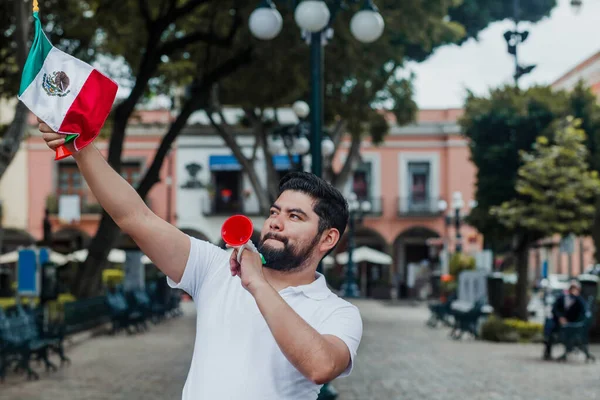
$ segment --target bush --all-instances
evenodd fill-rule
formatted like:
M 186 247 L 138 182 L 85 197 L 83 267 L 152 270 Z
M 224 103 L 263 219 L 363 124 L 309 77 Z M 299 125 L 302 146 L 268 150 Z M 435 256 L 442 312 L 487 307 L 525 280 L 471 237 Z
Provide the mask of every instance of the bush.
M 476 266 L 475 258 L 464 253 L 456 253 L 452 255 L 449 264 L 450 274 L 458 278 L 460 272 L 467 270 L 474 270 Z
M 493 314 L 482 326 L 481 331 L 481 337 L 485 340 L 497 342 L 539 342 L 543 341 L 543 328 L 542 324 L 523 321 L 515 319 L 502 319 Z
M 117 269 L 105 269 L 102 273 L 102 279 L 105 286 L 109 287 L 113 287 L 123 282 L 125 274 L 123 270 Z

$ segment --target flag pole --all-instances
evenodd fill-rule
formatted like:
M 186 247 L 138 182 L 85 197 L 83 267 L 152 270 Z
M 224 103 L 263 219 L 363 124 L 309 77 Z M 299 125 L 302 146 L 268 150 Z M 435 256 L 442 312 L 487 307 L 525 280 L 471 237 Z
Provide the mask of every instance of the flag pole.
M 56 149 L 55 160 L 60 160 L 67 157 L 71 156 L 72 154 L 67 148 L 65 145 L 61 145 Z M 38 0 L 33 0 L 32 6 L 32 10 L 34 14 L 39 12 L 39 7 Z M 66 140 L 67 141 L 69 141 L 76 137 L 76 135 L 67 135 Z

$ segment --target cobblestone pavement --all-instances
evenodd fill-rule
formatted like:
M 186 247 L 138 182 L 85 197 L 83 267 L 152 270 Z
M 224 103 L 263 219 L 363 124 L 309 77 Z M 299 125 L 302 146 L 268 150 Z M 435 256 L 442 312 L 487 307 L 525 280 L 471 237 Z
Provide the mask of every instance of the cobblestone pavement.
M 339 400 L 414 400 L 418 399 L 437 400 L 533 400 L 600 399 L 600 362 L 586 365 L 578 355 L 571 356 L 567 364 L 541 361 L 541 345 L 513 344 L 495 344 L 473 340 L 465 335 L 461 341 L 455 341 L 448 338 L 448 329 L 440 327 L 436 329 L 427 328 L 424 323 L 429 314 L 425 307 L 395 306 L 379 302 L 361 300 L 354 302 L 360 308 L 364 323 L 364 333 L 355 369 L 350 377 L 336 380 L 333 385 L 339 393 Z M 600 346 L 592 346 L 591 352 L 600 358 Z M 562 346 L 555 346 L 556 354 L 562 351 Z
M 429 329 L 423 324 L 429 313 L 424 307 L 398 306 L 380 302 L 359 300 L 355 302 L 361 310 L 365 326 L 363 339 L 354 371 L 350 377 L 336 380 L 333 385 L 339 393 L 338 400 L 455 400 L 511 400 L 600 399 L 600 363 L 587 365 L 575 357 L 566 364 L 547 363 L 540 361 L 541 349 L 539 345 L 495 344 L 464 338 L 460 341 L 449 340 L 446 328 Z M 73 364 L 51 373 L 42 372 L 40 381 L 27 382 L 22 375 L 11 375 L 4 384 L 0 384 L 0 400 L 150 400 L 179 399 L 191 359 L 191 347 L 195 333 L 194 314 L 190 303 L 183 303 L 185 315 L 156 326 L 151 326 L 149 332 L 131 336 L 97 337 L 67 350 Z M 600 357 L 600 347 L 594 346 L 591 351 Z
M 191 351 L 195 334 L 195 315 L 192 303 L 182 303 L 184 315 L 156 325 L 149 324 L 149 330 L 144 333 L 128 336 L 123 332 L 116 337 L 100 336 L 86 341 L 67 350 L 67 355 L 72 361 L 72 365 L 62 367 L 56 372 L 46 373 L 42 367 L 35 368 L 40 374 L 40 380 L 27 382 L 24 375 L 10 374 L 5 383 L 0 385 L 0 399 L 5 400 L 151 400 L 181 399 L 181 393 L 190 364 L 192 355 Z

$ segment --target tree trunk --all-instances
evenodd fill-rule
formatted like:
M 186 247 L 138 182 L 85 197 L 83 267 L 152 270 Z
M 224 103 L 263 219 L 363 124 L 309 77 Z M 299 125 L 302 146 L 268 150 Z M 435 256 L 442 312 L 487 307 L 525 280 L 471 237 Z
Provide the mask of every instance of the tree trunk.
M 255 111 L 246 107 L 244 110 L 246 116 L 250 122 L 254 131 L 255 139 L 261 149 L 262 147 L 266 169 L 267 177 L 266 184 L 266 188 L 269 198 L 267 210 L 277 197 L 279 192 L 279 181 L 277 175 L 272 159 L 273 155 L 269 151 L 267 139 L 268 133 L 260 117 L 256 115 Z
M 529 249 L 530 245 L 526 237 L 517 239 L 518 242 L 515 248 L 515 253 L 517 268 L 517 274 L 518 276 L 516 288 L 516 317 L 524 321 L 528 321 L 528 313 L 527 309 L 529 298 L 528 299 L 529 271 L 528 265 L 529 257 Z
M 207 111 L 206 113 L 212 125 L 223 139 L 228 147 L 229 147 L 240 164 L 244 173 L 246 173 L 257 197 L 259 204 L 260 213 L 267 215 L 271 203 L 268 194 L 262 186 L 253 164 L 246 158 L 238 144 L 234 135 L 225 121 L 222 113 L 219 113 L 221 121 L 221 124 L 216 123 L 212 115 L 212 111 Z
M 594 246 L 594 258 L 596 263 L 600 263 L 600 196 L 596 200 L 596 213 L 594 223 L 591 230 L 591 235 L 593 240 Z
M 344 164 L 342 168 L 338 174 L 334 174 L 333 178 L 331 182 L 338 190 L 343 190 L 343 189 L 353 170 L 354 163 L 360 156 L 360 151 L 361 139 L 358 135 L 353 135 L 350 148 L 346 159 Z
M 27 125 L 27 118 L 30 112 L 23 103 L 18 102 L 16 108 L 14 117 L 12 122 L 8 129 L 5 133 L 0 143 L 0 179 L 12 161 L 20 147 Z M 14 10 L 16 18 L 16 26 L 15 37 L 17 52 L 17 62 L 20 70 L 22 70 L 27 57 L 28 45 L 27 47 L 30 28 L 29 15 L 30 5 L 30 1 L 14 1 Z

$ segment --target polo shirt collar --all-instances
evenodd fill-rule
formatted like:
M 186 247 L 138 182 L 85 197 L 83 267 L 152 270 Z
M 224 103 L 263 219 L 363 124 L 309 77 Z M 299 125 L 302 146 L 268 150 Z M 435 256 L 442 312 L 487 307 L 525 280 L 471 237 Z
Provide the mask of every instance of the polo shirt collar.
M 309 284 L 293 287 L 288 287 L 279 292 L 282 295 L 289 292 L 296 293 L 301 293 L 310 298 L 316 300 L 323 300 L 327 298 L 331 293 L 328 287 L 324 276 L 320 273 L 316 272 L 316 280 Z

